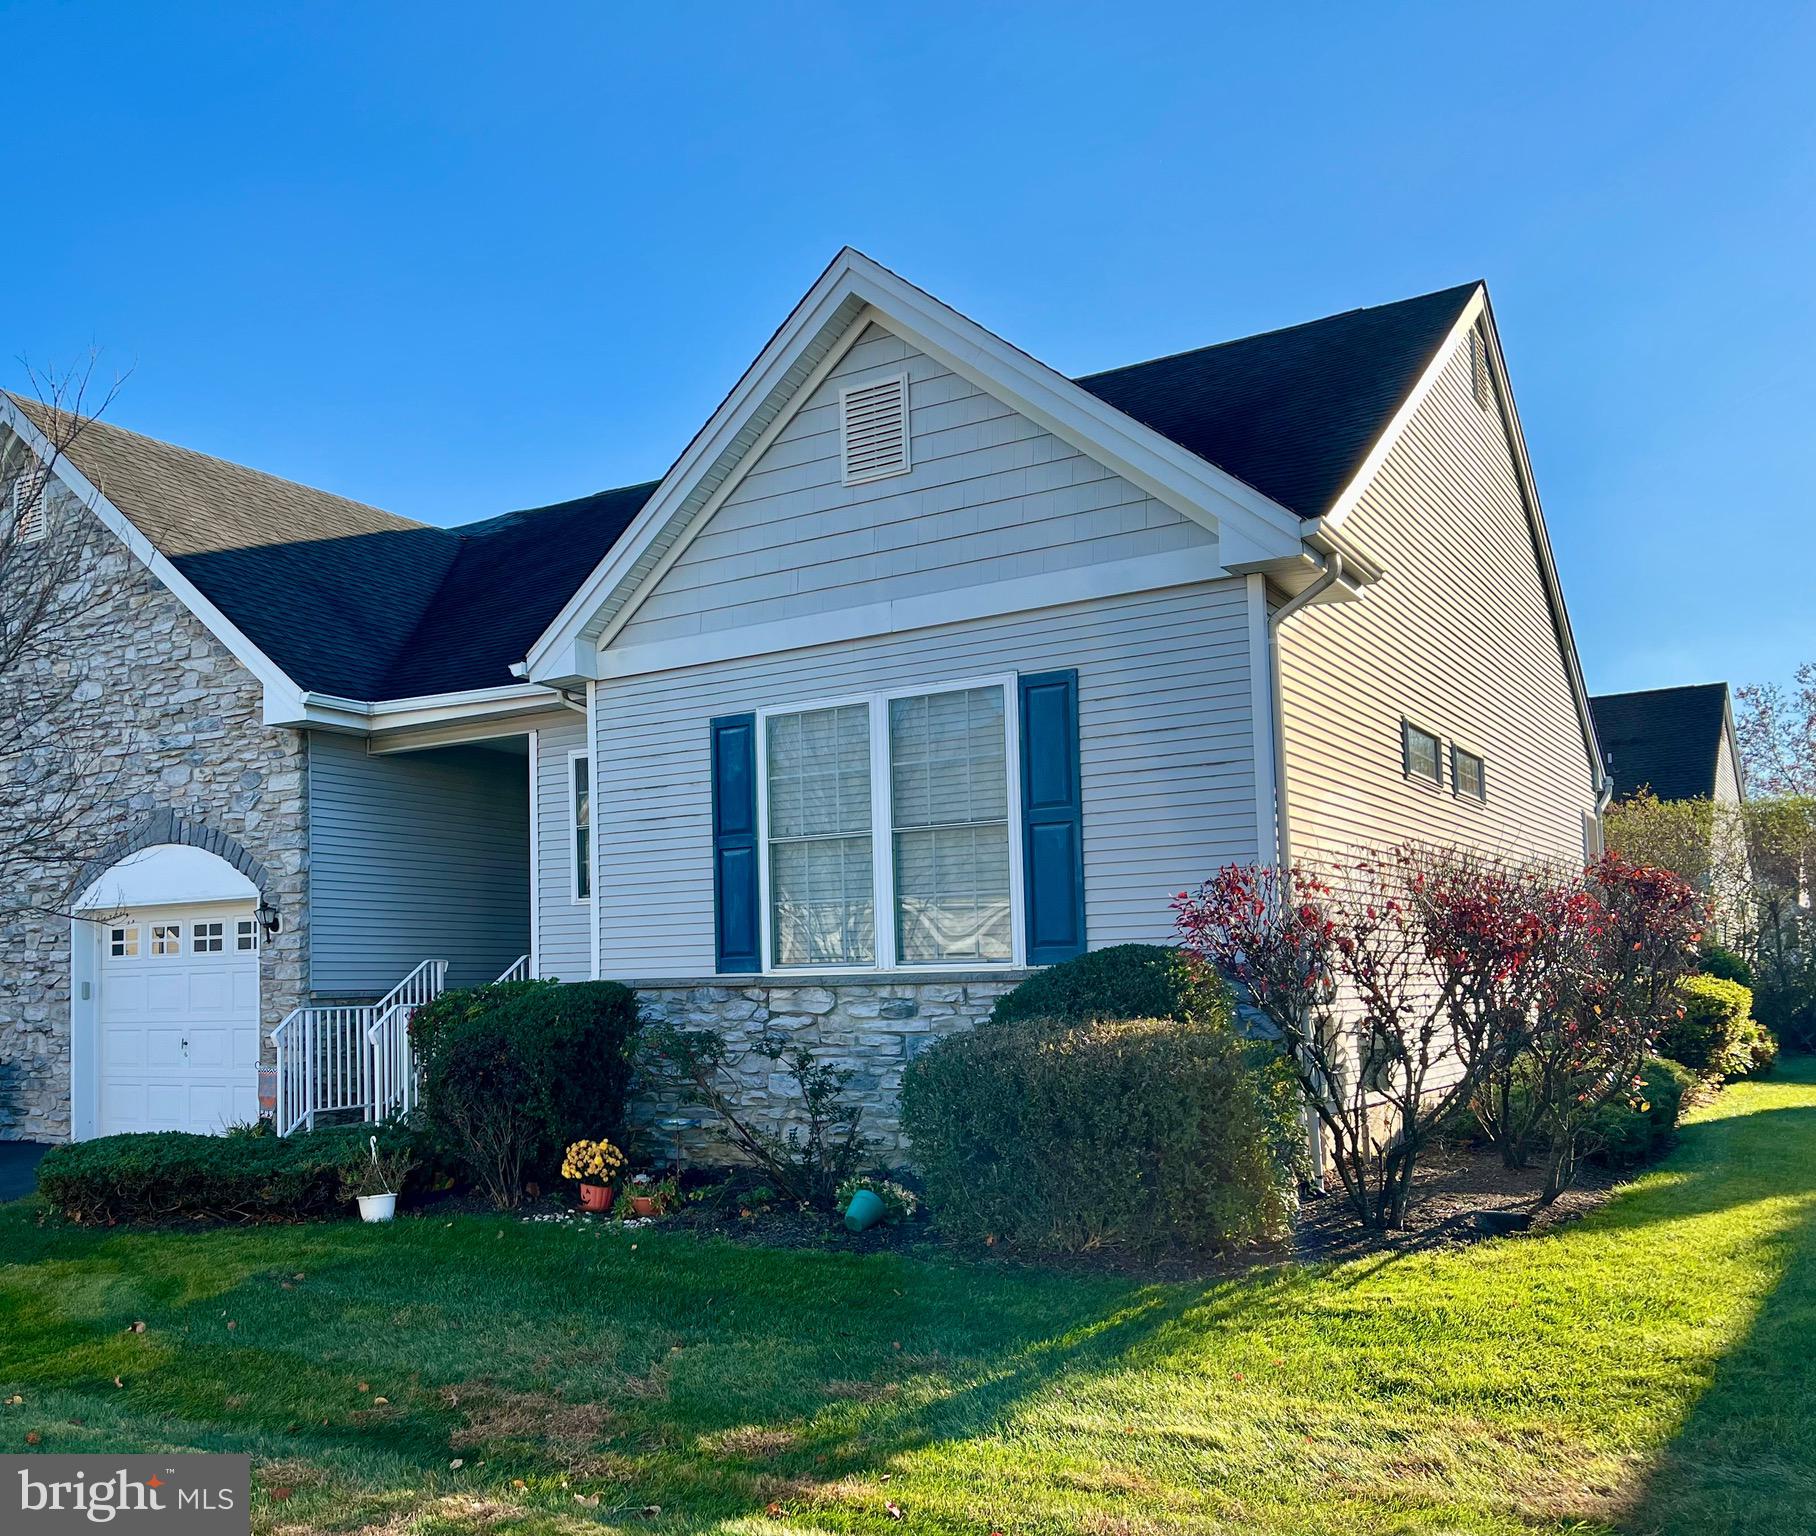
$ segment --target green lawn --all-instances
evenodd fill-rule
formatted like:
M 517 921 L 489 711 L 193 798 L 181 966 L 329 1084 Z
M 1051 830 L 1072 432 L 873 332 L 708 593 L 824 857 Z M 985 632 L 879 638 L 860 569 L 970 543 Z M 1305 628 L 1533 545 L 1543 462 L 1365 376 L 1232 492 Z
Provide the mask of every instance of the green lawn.
M 158 1234 L 86 1232 L 45 1224 L 35 1203 L 0 1208 L 0 1394 L 0 1450 L 136 1448 L 240 1449 L 255 1457 L 259 1531 L 687 1531 L 1198 1532 L 1811 1531 L 1816 1518 L 1816 1064 L 1794 1061 L 1773 1080 L 1734 1088 L 1689 1126 L 1670 1161 L 1623 1191 L 1600 1215 L 1549 1236 L 1501 1240 L 1456 1253 L 1264 1273 L 1236 1281 L 1163 1285 L 930 1261 L 799 1253 L 485 1218 Z

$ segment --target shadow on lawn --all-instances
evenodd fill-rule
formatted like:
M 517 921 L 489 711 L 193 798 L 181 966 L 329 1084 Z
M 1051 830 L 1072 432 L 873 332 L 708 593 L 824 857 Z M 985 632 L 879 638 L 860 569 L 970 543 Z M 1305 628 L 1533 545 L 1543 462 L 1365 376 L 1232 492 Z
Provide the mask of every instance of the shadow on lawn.
M 1689 1174 L 1689 1186 L 1663 1190 L 1664 1200 L 1639 1203 L 1629 1224 L 1699 1216 L 1775 1198 L 1798 1201 L 1797 1214 L 1757 1241 L 1757 1262 L 1778 1275 L 1743 1339 L 1718 1362 L 1708 1387 L 1689 1409 L 1670 1445 L 1660 1455 L 1621 1529 L 1638 1536 L 1738 1536 L 1742 1533 L 1802 1533 L 1816 1531 L 1816 1109 L 1794 1108 L 1701 1122 L 1684 1132 L 1685 1148 L 1699 1164 Z M 1767 1173 L 1772 1161 L 1795 1156 L 1800 1180 L 1788 1189 L 1782 1171 Z M 1816 1063 L 1797 1063 L 1800 1079 L 1816 1076 Z M 1726 1177 L 1712 1177 L 1711 1167 L 1725 1170 Z

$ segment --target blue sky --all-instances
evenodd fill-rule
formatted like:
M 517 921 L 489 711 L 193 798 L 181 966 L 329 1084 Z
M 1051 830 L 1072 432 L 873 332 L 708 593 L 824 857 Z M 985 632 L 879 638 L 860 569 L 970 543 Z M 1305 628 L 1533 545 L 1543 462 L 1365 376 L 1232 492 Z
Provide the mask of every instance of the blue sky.
M 77 5 L 0 1 L 10 74 L 6 383 L 20 384 L 19 358 L 65 365 L 93 344 L 131 375 L 112 420 L 433 522 L 458 522 L 661 473 L 840 244 L 855 244 L 1059 369 L 1083 372 L 1483 276 L 1488 279 L 1591 689 L 1782 677 L 1816 651 L 1805 529 L 1816 506 L 1816 304 L 1809 285 L 1816 234 L 1816 9 L 1592 6 L 834 5 Z

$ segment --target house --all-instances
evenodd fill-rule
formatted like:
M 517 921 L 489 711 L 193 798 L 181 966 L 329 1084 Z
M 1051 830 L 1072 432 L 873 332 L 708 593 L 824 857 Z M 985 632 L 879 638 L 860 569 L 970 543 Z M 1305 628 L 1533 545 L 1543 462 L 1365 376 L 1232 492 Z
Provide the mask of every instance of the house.
M 1734 727 L 1729 686 L 1725 682 L 1592 696 L 1590 704 L 1609 782 L 1617 801 L 1647 792 L 1662 801 L 1705 800 L 1737 807 L 1744 799 L 1741 763 Z
M 1616 803 L 1649 795 L 1662 802 L 1691 802 L 1707 807 L 1696 823 L 1689 846 L 1626 848 L 1627 855 L 1668 863 L 1710 895 L 1715 933 L 1726 942 L 1741 942 L 1749 923 L 1749 889 L 1754 873 L 1749 841 L 1738 814 L 1745 799 L 1742 764 L 1734 726 L 1729 685 L 1716 683 L 1595 696 L 1590 701 L 1609 786 Z
M 1113 943 L 1169 939 L 1171 895 L 1232 861 L 1331 858 L 1413 836 L 1576 860 L 1593 834 L 1601 776 L 1592 722 L 1485 288 L 1476 283 L 1090 376 L 1068 379 L 861 254 L 846 249 L 826 269 L 661 480 L 455 529 L 433 528 L 100 425 L 61 462 L 52 521 L 88 543 L 95 598 L 67 642 L 70 671 L 119 701 L 117 724 L 94 743 L 120 833 L 62 898 L 78 911 L 1 935 L 0 1033 L 25 1091 L 11 1133 L 79 1136 L 155 1126 L 210 1128 L 257 1111 L 261 1066 L 284 1128 L 335 1108 L 392 1108 L 411 1091 L 402 1024 L 422 996 L 501 973 L 625 980 L 655 1015 L 751 1034 L 787 1030 L 853 1068 L 872 1131 L 892 1140 L 900 1070 L 932 1038 L 971 1025 L 1028 969 Z M 14 399 L 4 420 L 42 452 L 54 420 Z M 752 1114 L 784 1116 L 788 1106 L 755 1071 L 743 1087 Z

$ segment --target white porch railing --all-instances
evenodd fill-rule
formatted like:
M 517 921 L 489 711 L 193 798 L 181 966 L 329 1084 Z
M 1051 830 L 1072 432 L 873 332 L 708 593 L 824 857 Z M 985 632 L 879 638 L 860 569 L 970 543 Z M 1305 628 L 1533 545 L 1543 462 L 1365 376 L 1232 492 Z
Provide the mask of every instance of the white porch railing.
M 530 976 L 530 956 L 526 954 L 518 958 L 507 970 L 497 977 L 495 984 L 528 980 Z
M 424 961 L 376 1005 L 304 1006 L 290 1012 L 271 1034 L 277 1055 L 276 1129 L 280 1135 L 313 1128 L 320 1114 L 356 1112 L 369 1121 L 414 1107 L 416 1075 L 406 1029 L 416 1009 L 440 994 L 445 984 L 446 960 Z

